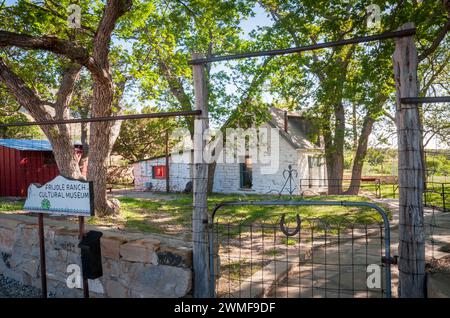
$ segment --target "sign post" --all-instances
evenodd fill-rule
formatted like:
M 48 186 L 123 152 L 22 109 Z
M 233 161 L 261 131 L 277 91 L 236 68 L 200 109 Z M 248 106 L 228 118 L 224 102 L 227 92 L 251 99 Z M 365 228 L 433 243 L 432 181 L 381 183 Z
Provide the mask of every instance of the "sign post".
M 40 262 L 41 278 L 41 282 L 42 298 L 47 298 L 47 289 L 46 272 L 46 268 L 45 249 L 44 232 L 43 213 L 38 213 L 38 220 L 39 234 L 40 256 Z
M 85 229 L 84 216 L 80 216 L 78 217 L 79 223 L 79 237 L 80 241 L 82 240 L 85 235 Z M 84 298 L 89 298 L 89 287 L 88 280 L 83 274 L 82 278 L 83 286 Z
M 44 222 L 43 218 L 44 214 L 78 216 L 79 224 L 79 236 L 80 240 L 85 236 L 85 230 L 84 217 L 94 216 L 93 183 L 88 181 L 71 179 L 62 176 L 58 176 L 44 185 L 31 184 L 28 189 L 28 195 L 24 205 L 24 210 L 32 212 L 38 213 L 39 236 L 40 252 L 41 281 L 42 297 L 46 299 L 47 295 L 46 268 L 44 230 Z M 89 292 L 88 279 L 83 276 L 83 289 L 85 298 L 89 298 Z

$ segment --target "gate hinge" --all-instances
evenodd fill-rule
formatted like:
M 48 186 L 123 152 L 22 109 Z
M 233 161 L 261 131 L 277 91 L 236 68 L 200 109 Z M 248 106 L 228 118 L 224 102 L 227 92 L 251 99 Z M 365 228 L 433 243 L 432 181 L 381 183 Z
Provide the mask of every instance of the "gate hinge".
M 397 265 L 398 263 L 398 255 L 394 255 L 392 258 L 391 256 L 389 261 L 386 256 L 383 256 L 382 259 L 382 264 L 386 264 Z

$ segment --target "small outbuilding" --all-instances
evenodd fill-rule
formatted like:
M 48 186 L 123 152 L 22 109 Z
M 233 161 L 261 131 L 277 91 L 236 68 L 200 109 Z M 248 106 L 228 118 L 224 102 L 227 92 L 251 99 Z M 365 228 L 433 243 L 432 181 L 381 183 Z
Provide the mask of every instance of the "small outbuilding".
M 7 139 L 0 139 L 0 197 L 10 196 L 13 197 L 26 197 L 29 185 L 33 183 L 44 184 L 59 175 L 59 171 L 54 157 L 51 144 L 48 140 L 29 140 Z M 81 158 L 82 150 L 81 146 L 74 145 L 77 151 Z
M 308 190 L 314 193 L 324 192 L 327 187 L 327 177 L 323 146 L 320 138 L 314 139 L 310 136 L 319 135 L 314 124 L 300 113 L 289 112 L 273 107 L 269 109 L 271 118 L 258 128 L 274 129 L 274 133 L 278 135 L 276 147 L 267 147 L 269 162 L 261 162 L 260 158 L 254 158 L 249 154 L 230 161 L 216 162 L 214 173 L 213 192 L 220 193 L 289 194 L 292 189 L 292 194 L 301 194 Z M 163 156 L 152 158 L 134 163 L 135 188 L 139 190 L 166 191 L 169 184 L 170 191 L 188 191 L 192 182 L 192 160 L 193 156 L 190 151 L 170 154 L 167 159 Z M 291 181 L 287 180 L 291 169 Z M 222 157 L 227 156 L 224 148 Z M 265 143 L 260 141 L 259 146 Z M 169 164 L 167 168 L 166 159 Z

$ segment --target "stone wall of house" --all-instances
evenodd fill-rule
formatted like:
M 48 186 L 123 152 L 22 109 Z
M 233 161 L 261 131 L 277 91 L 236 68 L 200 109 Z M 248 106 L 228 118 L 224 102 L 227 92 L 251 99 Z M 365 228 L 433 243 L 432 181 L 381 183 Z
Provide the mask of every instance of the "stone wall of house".
M 299 161 L 298 165 L 299 177 L 298 176 L 299 181 L 298 184 L 300 191 L 307 195 L 316 194 L 327 191 L 327 179 L 325 159 L 323 155 L 320 152 L 308 150 L 299 150 Z M 309 157 L 314 157 L 318 159 L 317 165 L 310 170 L 308 160 Z
M 283 172 L 289 168 L 289 165 L 299 172 L 299 154 L 297 150 L 283 138 L 280 135 L 279 142 L 279 161 L 278 170 L 269 173 L 265 173 L 264 168 L 261 164 L 255 164 L 253 168 L 253 185 L 252 189 L 257 193 L 262 193 L 260 194 L 269 193 L 276 194 L 283 189 L 283 194 L 289 194 L 289 185 L 287 185 L 282 189 L 287 179 L 283 176 Z M 292 188 L 296 187 L 294 194 L 298 194 L 298 188 L 297 184 L 298 180 L 293 174 L 293 180 Z
M 239 191 L 240 185 L 240 172 L 239 163 L 217 163 L 216 165 L 214 177 L 213 192 L 220 193 L 234 193 Z
M 220 193 L 247 193 L 264 194 L 269 193 L 276 194 L 282 189 L 286 179 L 283 175 L 283 171 L 292 165 L 292 168 L 297 170 L 299 176 L 309 173 L 301 163 L 300 153 L 290 144 L 285 139 L 279 136 L 279 146 L 278 169 L 268 171 L 267 165 L 261 164 L 254 160 L 252 163 L 252 172 L 253 184 L 252 189 L 246 189 L 244 190 L 240 188 L 240 170 L 239 163 L 218 163 L 216 166 L 213 191 Z M 289 194 L 289 188 L 288 186 L 283 190 L 283 194 Z M 297 184 L 295 194 L 298 194 L 298 177 L 295 184 Z
M 152 178 L 152 166 L 165 165 L 166 163 L 165 157 L 160 158 L 152 159 L 135 163 L 133 167 L 135 182 L 135 188 L 139 190 L 144 190 L 148 189 L 148 183 L 152 184 L 151 191 L 166 191 L 166 179 L 158 179 Z M 169 159 L 169 178 L 170 190 L 176 192 L 183 192 L 186 188 L 186 184 L 191 181 L 190 170 L 190 152 L 185 152 L 182 154 L 172 154 Z
M 190 293 L 192 284 L 192 249 L 189 243 L 159 235 L 150 235 L 112 230 L 87 225 L 87 230 L 94 230 L 101 231 L 103 235 L 101 239 L 103 274 L 101 278 L 89 281 L 91 297 L 184 297 Z M 5 276 L 16 280 L 22 283 L 40 288 L 40 268 L 37 217 L 32 216 L 7 214 L 0 216 L 0 272 Z M 81 260 L 78 235 L 78 226 L 75 222 L 58 221 L 49 216 L 45 221 L 45 234 L 48 290 L 49 294 L 58 297 L 82 297 L 83 293 L 81 288 L 67 288 L 67 281 L 73 272 L 68 271 L 69 264 L 76 264 L 81 267 Z

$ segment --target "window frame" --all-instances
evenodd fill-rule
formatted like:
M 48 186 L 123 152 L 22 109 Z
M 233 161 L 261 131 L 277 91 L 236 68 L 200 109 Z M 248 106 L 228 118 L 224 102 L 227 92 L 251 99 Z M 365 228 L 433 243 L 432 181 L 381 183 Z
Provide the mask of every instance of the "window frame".
M 250 157 L 246 155 L 244 162 L 239 164 L 239 173 L 240 185 L 240 189 L 251 190 L 253 187 L 253 165 Z M 246 178 L 245 178 L 244 174 L 247 174 Z

